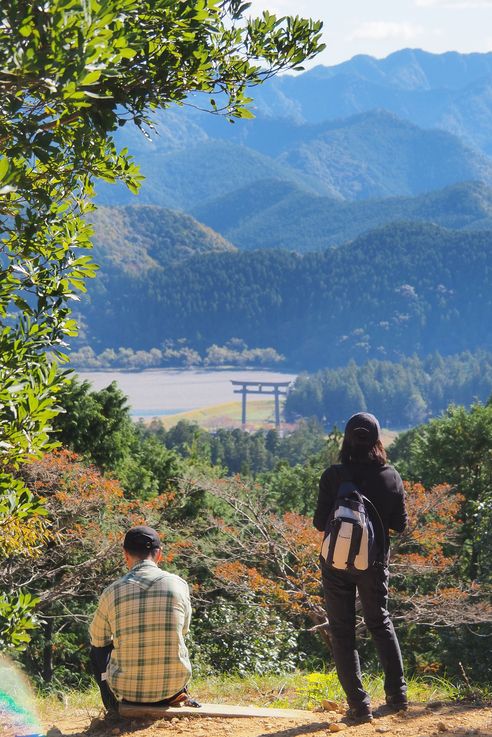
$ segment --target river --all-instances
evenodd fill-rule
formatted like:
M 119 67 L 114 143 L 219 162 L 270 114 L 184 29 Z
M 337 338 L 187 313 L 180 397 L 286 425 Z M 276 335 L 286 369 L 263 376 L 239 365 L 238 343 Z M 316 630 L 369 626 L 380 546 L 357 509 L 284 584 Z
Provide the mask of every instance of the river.
M 236 369 L 212 370 L 150 369 L 140 372 L 118 371 L 107 371 L 77 372 L 80 379 L 88 380 L 96 391 L 109 385 L 112 381 L 116 381 L 123 392 L 128 396 L 132 417 L 155 417 L 183 412 L 232 401 L 240 401 L 241 396 L 233 393 L 232 380 L 265 382 L 272 381 L 295 381 L 296 374 L 258 370 Z M 273 399 L 272 395 L 254 395 L 253 399 Z

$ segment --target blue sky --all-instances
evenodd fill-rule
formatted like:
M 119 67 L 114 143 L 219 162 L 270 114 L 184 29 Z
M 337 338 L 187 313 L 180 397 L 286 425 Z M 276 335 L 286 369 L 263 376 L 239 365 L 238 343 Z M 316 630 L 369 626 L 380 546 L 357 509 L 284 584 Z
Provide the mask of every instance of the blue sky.
M 480 51 L 492 51 L 492 0 L 253 0 L 251 13 L 265 8 L 281 15 L 289 14 L 313 17 L 324 21 L 324 40 L 328 48 L 315 62 L 328 65 L 335 64 L 360 53 L 368 54 L 381 58 L 398 49 L 409 47 L 420 48 L 437 53 L 452 50 L 463 52 Z

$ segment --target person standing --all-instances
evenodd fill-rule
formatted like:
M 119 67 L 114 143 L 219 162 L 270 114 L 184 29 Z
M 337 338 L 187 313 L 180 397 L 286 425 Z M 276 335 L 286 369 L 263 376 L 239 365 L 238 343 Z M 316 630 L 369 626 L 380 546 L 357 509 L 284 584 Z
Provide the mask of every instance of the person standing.
M 91 648 L 91 662 L 104 705 L 110 714 L 118 713 L 118 702 L 165 704 L 178 703 L 186 699 L 186 687 L 191 675 L 191 666 L 184 638 L 189 629 L 191 609 L 188 585 L 183 579 L 158 568 L 162 555 L 160 540 L 157 531 L 145 525 L 130 528 L 125 536 L 123 546 L 125 559 L 129 572 L 111 584 L 103 591 L 89 629 Z
M 346 695 L 349 707 L 347 718 L 354 722 L 372 721 L 372 710 L 369 696 L 362 685 L 360 663 L 356 643 L 356 593 L 358 593 L 365 623 L 373 639 L 385 677 L 384 684 L 387 705 L 394 710 L 408 709 L 407 691 L 400 648 L 394 628 L 388 612 L 389 548 L 389 529 L 402 533 L 407 523 L 403 483 L 397 471 L 387 463 L 386 453 L 381 441 L 379 422 L 373 414 L 357 413 L 347 421 L 340 453 L 341 465 L 333 465 L 326 469 L 320 478 L 318 499 L 313 524 L 320 532 L 325 530 L 338 495 L 340 485 L 348 480 L 353 482 L 360 491 L 374 506 L 381 520 L 374 520 L 374 532 L 378 554 L 376 562 L 364 571 L 351 572 L 329 568 L 321 557 L 322 580 L 332 651 L 338 676 Z

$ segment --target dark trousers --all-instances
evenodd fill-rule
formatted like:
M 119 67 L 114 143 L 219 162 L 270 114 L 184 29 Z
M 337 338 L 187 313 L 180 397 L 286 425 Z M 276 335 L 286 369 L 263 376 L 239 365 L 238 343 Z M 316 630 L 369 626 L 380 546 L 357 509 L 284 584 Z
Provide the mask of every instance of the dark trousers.
M 368 570 L 355 575 L 322 567 L 322 577 L 326 611 L 328 616 L 330 637 L 335 665 L 340 682 L 346 694 L 349 706 L 357 707 L 363 704 L 370 704 L 369 696 L 362 686 L 359 656 L 357 651 L 355 631 L 356 623 L 356 588 L 359 595 L 365 623 L 373 639 L 385 676 L 384 686 L 387 697 L 405 697 L 407 688 L 404 677 L 401 654 L 396 634 L 387 609 L 389 571 L 381 564 L 376 564 Z
M 110 659 L 113 648 L 111 644 L 103 647 L 97 647 L 91 646 L 90 657 L 93 673 L 100 690 L 102 700 L 105 707 L 108 712 L 113 713 L 118 712 L 118 701 L 108 685 L 106 680 L 102 680 L 102 675 L 106 672 Z

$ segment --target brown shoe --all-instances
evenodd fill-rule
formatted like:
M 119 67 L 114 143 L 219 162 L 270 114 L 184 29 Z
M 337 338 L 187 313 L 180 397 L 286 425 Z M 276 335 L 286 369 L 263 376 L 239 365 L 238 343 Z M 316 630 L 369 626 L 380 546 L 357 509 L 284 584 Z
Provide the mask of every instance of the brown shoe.
M 197 708 L 202 707 L 200 703 L 189 695 L 186 690 L 179 694 L 168 703 L 169 706 L 184 706 Z

